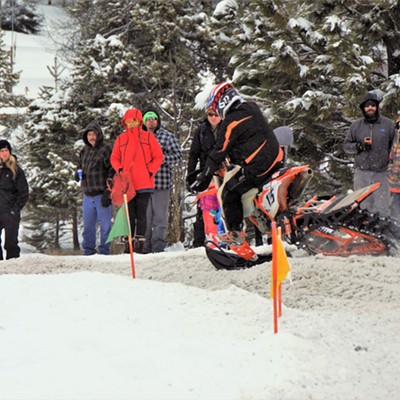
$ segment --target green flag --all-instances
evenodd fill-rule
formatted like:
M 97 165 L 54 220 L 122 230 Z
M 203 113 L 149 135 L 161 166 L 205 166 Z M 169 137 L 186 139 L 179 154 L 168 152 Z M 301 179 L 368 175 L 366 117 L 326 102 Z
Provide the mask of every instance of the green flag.
M 119 209 L 115 217 L 114 223 L 111 230 L 106 243 L 110 242 L 112 241 L 114 237 L 127 236 L 129 236 L 129 224 L 127 216 L 125 202 Z

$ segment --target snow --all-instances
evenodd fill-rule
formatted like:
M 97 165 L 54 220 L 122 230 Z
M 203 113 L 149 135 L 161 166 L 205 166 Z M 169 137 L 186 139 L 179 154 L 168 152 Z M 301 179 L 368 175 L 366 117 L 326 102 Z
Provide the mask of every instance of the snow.
M 65 11 L 60 7 L 47 5 L 47 1 L 41 1 L 37 6 L 37 11 L 45 16 L 45 22 L 42 28 L 42 32 L 37 35 L 29 35 L 17 32 L 13 34 L 9 31 L 5 31 L 4 42 L 10 48 L 14 37 L 16 46 L 14 71 L 21 71 L 20 82 L 14 89 L 14 93 L 20 95 L 25 95 L 29 98 L 34 98 L 38 96 L 40 86 L 55 86 L 54 78 L 52 77 L 48 68 L 53 68 L 57 49 L 55 44 L 53 38 L 57 40 L 57 34 L 56 27 L 57 21 L 63 21 L 66 17 Z M 67 70 L 61 75 L 66 76 Z
M 399 260 L 391 257 L 310 257 L 295 249 L 291 259 L 293 286 L 283 283 L 283 314 L 279 321 L 278 335 L 273 333 L 272 301 L 269 297 L 270 263 L 239 271 L 217 271 L 209 263 L 202 248 L 161 254 L 135 256 L 136 279 L 132 279 L 129 256 L 50 256 L 38 254 L 22 254 L 21 259 L 0 262 L 0 399 L 279 399 L 283 400 L 322 399 L 396 399 L 398 390 L 400 313 Z

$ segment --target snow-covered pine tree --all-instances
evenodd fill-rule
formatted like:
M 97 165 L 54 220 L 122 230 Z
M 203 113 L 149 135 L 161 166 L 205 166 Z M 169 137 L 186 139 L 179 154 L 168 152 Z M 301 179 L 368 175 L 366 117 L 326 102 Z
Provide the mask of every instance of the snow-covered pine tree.
M 30 188 L 30 201 L 27 209 L 28 213 L 26 219 L 28 223 L 25 228 L 26 241 L 40 250 L 45 251 L 61 249 L 64 240 L 70 242 L 72 233 L 74 250 L 78 250 L 79 246 L 77 233 L 78 213 L 80 209 L 81 195 L 79 186 L 74 180 L 74 172 L 76 168 L 80 134 L 75 126 L 70 122 L 73 118 L 65 105 L 69 92 L 60 91 L 49 100 L 36 100 L 29 105 L 29 119 L 25 126 L 26 136 L 24 140 L 24 147 L 26 159 L 25 168 Z
M 360 98 L 367 90 L 385 88 L 390 81 L 394 85 L 395 80 L 381 71 L 396 59 L 393 47 L 398 48 L 398 9 L 397 2 L 304 0 L 301 4 L 285 1 L 248 0 L 235 2 L 223 1 L 216 8 L 215 17 L 218 21 L 216 26 L 221 46 L 229 48 L 232 54 L 231 63 L 235 69 L 234 80 L 240 90 L 258 102 L 264 109 L 266 115 L 274 127 L 280 125 L 290 125 L 295 131 L 295 147 L 291 154 L 295 160 L 308 163 L 319 173 L 316 180 L 319 186 L 339 188 L 345 183 L 350 184 L 351 178 L 347 165 L 336 161 L 342 157 L 342 143 L 351 120 L 360 116 L 358 105 Z M 389 42 L 392 56 L 388 56 Z
M 3 0 L 0 4 L 1 8 L 0 17 L 0 28 L 6 30 L 20 32 L 29 34 L 33 33 L 37 33 L 40 29 L 43 20 L 42 16 L 37 13 L 36 6 L 37 1 L 27 0 L 23 1 L 17 0 Z
M 6 49 L 6 45 L 4 39 L 4 31 L 0 30 L 0 103 L 2 107 L 11 106 L 17 106 L 21 101 L 20 96 L 13 95 L 13 88 L 18 84 L 20 76 L 20 72 L 14 72 L 13 67 L 9 49 Z

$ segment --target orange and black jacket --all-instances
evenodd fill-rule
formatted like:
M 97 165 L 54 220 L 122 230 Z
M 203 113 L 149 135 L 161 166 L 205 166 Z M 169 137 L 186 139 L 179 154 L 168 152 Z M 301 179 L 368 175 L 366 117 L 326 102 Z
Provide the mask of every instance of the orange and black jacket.
M 223 121 L 221 121 L 217 134 L 217 140 L 213 150 L 209 155 L 207 160 L 204 174 L 208 176 L 217 170 L 223 161 L 228 157 L 232 164 L 242 165 L 246 178 L 256 186 L 267 180 L 272 169 L 282 158 L 283 154 L 274 133 L 268 124 L 258 106 L 254 103 L 243 103 L 239 104 L 236 108 L 231 108 Z

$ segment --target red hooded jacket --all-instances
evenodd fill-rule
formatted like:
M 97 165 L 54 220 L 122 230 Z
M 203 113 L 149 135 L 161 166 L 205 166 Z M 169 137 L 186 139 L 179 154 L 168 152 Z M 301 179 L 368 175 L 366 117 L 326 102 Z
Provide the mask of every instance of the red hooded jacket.
M 114 144 L 110 159 L 112 167 L 117 171 L 121 169 L 125 171 L 129 170 L 132 176 L 136 191 L 147 189 L 154 189 L 154 176 L 160 167 L 164 158 L 162 150 L 155 136 L 150 132 L 145 131 L 141 128 L 143 120 L 141 111 L 135 108 L 131 108 L 126 111 L 121 122 L 122 126 L 125 128 L 125 132 L 118 136 Z M 127 129 L 125 121 L 135 119 L 141 121 L 141 126 Z

